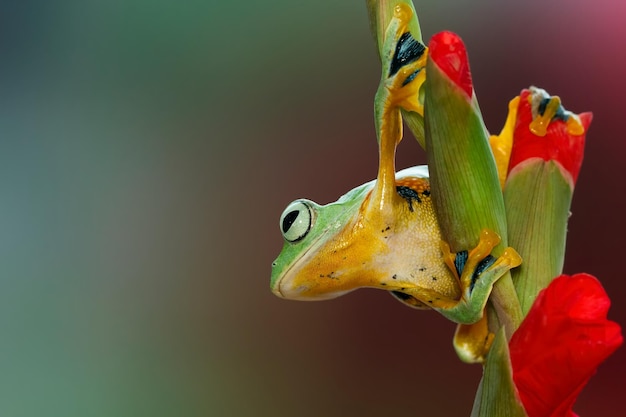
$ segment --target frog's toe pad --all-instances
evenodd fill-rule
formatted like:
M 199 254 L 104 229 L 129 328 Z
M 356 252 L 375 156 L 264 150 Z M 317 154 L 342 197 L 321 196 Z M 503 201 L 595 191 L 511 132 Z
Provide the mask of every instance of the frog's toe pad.
M 460 284 L 463 291 L 470 295 L 474 290 L 477 285 L 489 287 L 502 275 L 508 270 L 521 264 L 521 257 L 513 248 L 507 247 L 501 256 L 497 258 L 490 254 L 493 248 L 499 244 L 500 238 L 495 232 L 488 230 L 482 230 L 478 245 L 470 251 L 461 251 L 451 256 L 447 254 L 450 260 L 449 265 L 459 278 Z
M 453 343 L 455 349 L 460 359 L 467 363 L 484 363 L 484 361 L 494 338 L 494 334 L 489 331 L 488 327 L 487 316 L 483 314 L 482 318 L 474 324 L 459 324 L 455 332 Z

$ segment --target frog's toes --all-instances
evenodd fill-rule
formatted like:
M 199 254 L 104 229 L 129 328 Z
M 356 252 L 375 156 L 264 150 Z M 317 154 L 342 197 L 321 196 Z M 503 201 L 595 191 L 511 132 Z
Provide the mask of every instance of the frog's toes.
M 390 51 L 388 55 L 382 57 L 383 73 L 382 88 L 377 95 L 384 94 L 386 105 L 394 107 L 400 107 L 423 114 L 423 105 L 419 99 L 419 90 L 425 80 L 425 68 L 428 48 L 423 44 L 414 38 L 408 28 L 408 24 L 412 18 L 413 12 L 409 6 L 403 4 L 397 6 L 394 15 L 386 31 L 386 44 L 384 50 Z
M 568 111 L 562 106 L 559 96 L 550 96 L 545 90 L 535 87 L 530 87 L 531 94 L 529 97 L 533 119 L 528 128 L 537 136 L 545 136 L 547 132 L 548 127 L 553 120 L 560 120 L 565 122 L 569 133 L 573 135 L 580 135 L 584 133 L 584 127 L 578 115 L 573 114 L 572 112 Z
M 385 86 L 389 93 L 388 100 L 390 104 L 412 111 L 423 114 L 423 104 L 419 99 L 419 91 L 425 80 L 425 69 L 427 53 L 427 48 L 421 43 L 412 37 L 411 32 L 405 32 L 399 37 L 393 57 L 391 61 L 387 79 Z
M 482 230 L 478 245 L 470 251 L 463 251 L 453 254 L 447 244 L 443 243 L 442 248 L 443 256 L 446 263 L 458 280 L 462 295 L 454 312 L 450 311 L 449 316 L 454 317 L 455 321 L 462 323 L 473 323 L 481 318 L 482 311 L 491 292 L 494 283 L 509 270 L 521 264 L 521 257 L 513 248 L 507 247 L 502 254 L 497 258 L 491 255 L 492 250 L 500 243 L 500 238 L 495 232 L 488 230 Z
M 483 363 L 494 339 L 494 334 L 489 331 L 487 317 L 484 313 L 482 318 L 474 324 L 459 324 L 456 329 L 453 341 L 454 348 L 462 361 L 469 363 Z

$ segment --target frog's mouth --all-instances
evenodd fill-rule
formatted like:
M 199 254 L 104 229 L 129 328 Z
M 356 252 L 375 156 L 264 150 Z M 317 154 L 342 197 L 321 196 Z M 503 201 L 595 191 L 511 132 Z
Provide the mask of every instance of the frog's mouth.
M 285 269 L 281 271 L 276 270 L 278 263 L 278 258 L 272 265 L 273 270 L 272 277 L 272 292 L 278 297 L 291 300 L 310 301 L 315 301 L 335 298 L 349 291 L 317 291 L 316 276 L 303 276 L 303 269 L 311 260 L 315 256 L 319 254 L 319 250 L 324 244 L 324 238 L 328 233 L 331 228 L 328 228 L 311 242 L 308 249 L 297 259 Z
M 302 255 L 295 260 L 285 269 L 281 271 L 276 271 L 281 255 L 272 265 L 272 281 L 275 285 L 272 285 L 272 292 L 277 296 L 281 298 L 296 300 L 308 299 L 310 298 L 302 298 L 302 294 L 307 288 L 301 285 L 299 289 L 292 284 L 298 272 L 311 258 L 311 254 L 316 252 L 322 246 L 320 242 L 323 237 L 327 234 L 328 229 L 318 236 L 309 245 Z M 274 275 L 280 273 L 276 278 Z

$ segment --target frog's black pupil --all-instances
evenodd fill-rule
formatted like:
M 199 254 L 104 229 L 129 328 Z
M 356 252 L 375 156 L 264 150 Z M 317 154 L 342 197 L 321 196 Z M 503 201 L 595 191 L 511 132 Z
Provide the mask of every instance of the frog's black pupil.
M 283 233 L 286 233 L 290 228 L 294 222 L 297 218 L 300 212 L 299 210 L 294 210 L 287 214 L 284 218 L 282 223 L 282 227 Z

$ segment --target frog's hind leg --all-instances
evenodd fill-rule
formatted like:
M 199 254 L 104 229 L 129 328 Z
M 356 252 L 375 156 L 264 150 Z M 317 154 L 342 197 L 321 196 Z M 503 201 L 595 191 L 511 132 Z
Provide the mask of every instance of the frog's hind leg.
M 392 108 L 401 108 L 418 113 L 423 116 L 423 105 L 419 99 L 419 91 L 425 80 L 425 70 L 428 52 L 428 48 L 423 44 L 414 38 L 408 28 L 409 23 L 413 17 L 413 11 L 408 5 L 399 4 L 396 8 L 392 19 L 387 29 L 381 57 L 382 63 L 382 70 L 381 79 L 375 100 L 376 122 L 380 121 L 385 118 L 381 114 Z
M 448 245 L 442 242 L 442 249 L 444 260 L 459 282 L 461 290 L 461 298 L 456 305 L 448 309 L 437 309 L 440 313 L 458 323 L 467 324 L 477 323 L 482 317 L 484 308 L 495 282 L 509 270 L 521 264 L 521 257 L 513 248 L 507 247 L 502 254 L 497 258 L 491 255 L 491 251 L 499 244 L 500 238 L 495 232 L 488 230 L 482 230 L 478 245 L 468 252 L 451 253 Z

